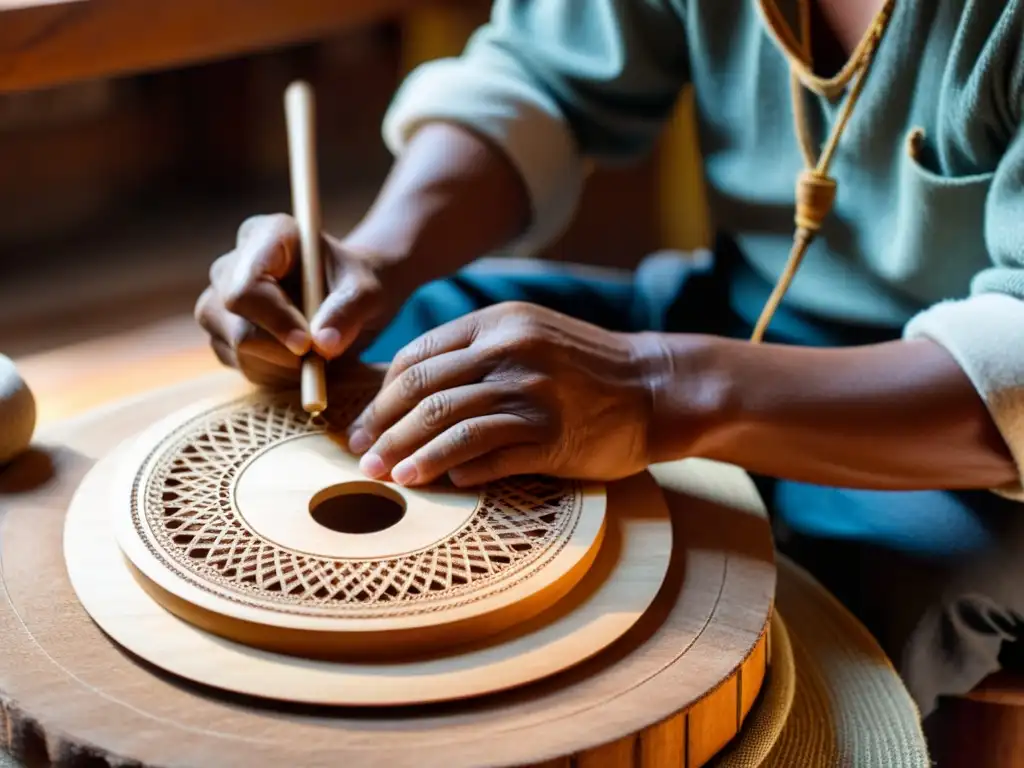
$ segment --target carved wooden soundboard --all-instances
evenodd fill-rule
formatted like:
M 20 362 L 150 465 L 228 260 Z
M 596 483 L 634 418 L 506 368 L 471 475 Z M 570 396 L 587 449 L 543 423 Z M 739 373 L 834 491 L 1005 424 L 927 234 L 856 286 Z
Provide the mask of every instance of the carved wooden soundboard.
M 371 397 L 374 387 L 352 382 L 323 421 L 307 417 L 289 395 L 254 394 L 227 374 L 166 390 L 55 426 L 40 438 L 41 450 L 5 475 L 1 562 L 8 603 L 0 613 L 6 653 L 0 661 L 0 688 L 9 703 L 15 753 L 34 731 L 49 736 L 51 757 L 75 755 L 154 765 L 532 765 L 701 766 L 737 733 L 765 678 L 775 574 L 769 528 L 751 481 L 737 468 L 695 461 L 663 465 L 607 488 L 539 478 L 510 480 L 471 492 L 448 488 L 414 491 L 366 483 L 329 425 Z M 331 530 L 314 516 L 320 502 L 368 491 L 405 509 L 391 527 L 373 531 Z M 12 481 L 30 487 L 33 462 L 56 466 L 48 485 L 13 493 Z

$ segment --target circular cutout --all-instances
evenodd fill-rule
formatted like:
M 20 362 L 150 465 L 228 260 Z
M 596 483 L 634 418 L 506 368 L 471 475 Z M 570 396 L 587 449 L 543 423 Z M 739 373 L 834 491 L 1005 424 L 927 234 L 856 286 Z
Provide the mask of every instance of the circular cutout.
M 609 532 L 595 560 L 566 599 L 522 624 L 446 656 L 367 664 L 300 658 L 218 638 L 195 622 L 182 621 L 152 597 L 152 585 L 144 578 L 134 578 L 130 563 L 119 555 L 109 503 L 118 465 L 133 459 L 135 446 L 127 444 L 101 460 L 85 477 L 69 506 L 64 531 L 65 560 L 71 584 L 88 614 L 113 640 L 137 656 L 175 675 L 223 690 L 265 698 L 311 704 L 358 706 L 403 706 L 476 697 L 524 685 L 561 672 L 597 654 L 625 635 L 654 603 L 668 572 L 673 544 L 673 524 L 659 487 L 649 474 L 639 475 L 615 485 L 616 514 L 609 518 Z
M 338 533 L 353 534 L 366 534 L 384 531 L 397 524 L 405 516 L 406 506 L 404 498 L 380 483 L 368 482 L 350 482 L 333 485 L 320 491 L 309 502 L 310 514 L 314 521 L 325 528 Z
M 382 481 L 375 484 L 401 501 L 407 513 L 389 530 L 358 535 L 326 530 L 309 515 L 309 500 L 327 487 L 370 483 L 358 468 L 358 460 L 332 432 L 305 426 L 302 420 L 288 427 L 290 435 L 270 440 L 227 465 L 220 456 L 216 465 L 190 454 L 179 454 L 197 476 L 214 473 L 227 479 L 229 496 L 222 496 L 218 487 L 195 493 L 196 481 L 184 472 L 168 473 L 162 484 L 158 474 L 153 481 L 163 493 L 180 493 L 181 486 L 170 486 L 180 477 L 189 477 L 186 487 L 194 502 L 192 508 L 174 511 L 169 520 L 180 518 L 191 519 L 213 507 L 216 523 L 232 527 L 235 521 L 243 523 L 242 529 L 228 531 L 229 538 L 244 548 L 259 540 L 269 541 L 281 549 L 309 556 L 299 559 L 286 555 L 288 565 L 330 570 L 332 561 L 362 561 L 395 560 L 443 543 L 470 523 L 486 498 L 477 493 L 452 493 L 430 488 L 408 489 Z M 396 564 L 399 570 L 410 571 L 406 562 Z
M 143 434 L 136 448 L 142 464 L 127 464 L 111 498 L 126 500 L 113 514 L 120 547 L 150 595 L 173 613 L 215 634 L 267 650 L 317 658 L 423 656 L 471 643 L 532 618 L 566 595 L 584 575 L 597 554 L 604 536 L 605 502 L 603 487 L 547 478 L 515 478 L 472 491 L 431 488 L 406 489 L 391 483 L 370 483 L 358 469 L 358 460 L 324 421 L 304 413 L 295 393 L 261 393 L 172 415 Z M 325 490 L 361 487 L 402 500 L 406 513 L 385 529 L 354 533 L 325 529 L 310 512 L 310 499 Z M 374 392 L 364 385 L 334 393 L 334 407 L 348 403 L 353 417 Z
M 752 483 L 738 468 L 691 459 L 652 469 L 671 511 L 672 565 L 657 598 L 633 630 L 598 658 L 534 685 L 479 701 L 413 710 L 281 710 L 272 704 L 227 699 L 158 674 L 132 654 L 124 654 L 82 607 L 68 581 L 69 566 L 61 554 L 61 536 L 68 504 L 85 470 L 78 458 L 62 468 L 59 483 L 8 498 L 2 541 L 6 592 L 9 598 L 1 613 L 10 647 L 3 670 L 5 695 L 17 704 L 18 724 L 42 729 L 65 747 L 150 765 L 209 762 L 213 754 L 223 765 L 263 764 L 273 755 L 278 763 L 329 767 L 340 762 L 374 762 L 400 768 L 440 762 L 455 768 L 492 763 L 496 754 L 509 764 L 530 765 L 556 759 L 596 764 L 609 755 L 634 754 L 635 743 L 668 745 L 667 759 L 703 763 L 702 748 L 713 747 L 706 724 L 726 724 L 722 694 L 729 690 L 741 692 L 745 710 L 756 696 L 760 681 L 745 661 L 739 686 L 738 664 L 764 642 L 762 620 L 771 614 L 775 580 L 769 527 Z M 175 387 L 56 427 L 45 435 L 49 445 L 61 445 L 90 457 L 105 456 L 138 427 L 211 395 L 220 396 L 238 386 L 237 374 L 220 374 L 205 380 Z M 647 516 L 637 495 L 619 496 L 620 483 L 608 486 L 609 534 L 613 540 L 621 514 L 631 516 L 630 530 Z M 420 678 L 406 678 L 406 694 L 414 693 Z M 69 553 L 78 530 L 67 533 Z M 141 457 L 122 455 L 120 460 L 137 463 Z M 104 552 L 117 559 L 116 545 Z M 667 531 L 659 528 L 655 548 Z M 103 602 L 101 589 L 92 602 Z

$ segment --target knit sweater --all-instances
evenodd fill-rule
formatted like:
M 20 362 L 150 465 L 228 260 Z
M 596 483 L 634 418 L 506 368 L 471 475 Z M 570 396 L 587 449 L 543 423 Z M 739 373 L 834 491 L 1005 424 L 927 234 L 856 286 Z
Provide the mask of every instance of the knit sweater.
M 1020 467 L 1024 467 L 1024 79 L 1024 0 L 896 0 L 893 14 L 830 170 L 839 183 L 836 204 L 789 290 L 785 303 L 816 316 L 856 324 L 902 327 L 906 338 L 929 337 L 949 350 L 983 397 Z M 396 154 L 424 121 L 443 120 L 464 124 L 500 146 L 520 173 L 532 201 L 532 226 L 517 245 L 532 252 L 557 237 L 573 215 L 588 168 L 596 164 L 632 162 L 650 150 L 672 112 L 681 88 L 694 87 L 701 150 L 713 221 L 732 236 L 755 271 L 774 283 L 791 247 L 795 178 L 805 164 L 794 131 L 788 62 L 766 26 L 758 0 L 496 0 L 490 21 L 475 33 L 461 56 L 427 63 L 413 72 L 398 91 L 384 121 L 384 140 Z M 816 141 L 825 140 L 843 100 L 811 92 L 806 103 Z M 781 0 L 778 5 L 796 24 L 797 0 Z M 1018 496 L 1020 487 L 997 490 Z

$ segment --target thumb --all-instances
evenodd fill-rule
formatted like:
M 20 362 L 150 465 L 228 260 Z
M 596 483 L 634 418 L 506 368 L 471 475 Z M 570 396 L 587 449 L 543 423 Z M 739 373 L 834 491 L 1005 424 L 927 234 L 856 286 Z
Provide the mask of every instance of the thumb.
M 309 349 L 309 333 L 305 318 L 282 287 L 282 280 L 294 273 L 297 245 L 297 228 L 289 217 L 279 215 L 250 218 L 240 227 L 235 251 L 217 260 L 211 268 L 210 278 L 227 311 L 244 319 L 267 332 L 297 356 Z
M 348 349 L 360 334 L 365 325 L 378 313 L 382 291 L 380 283 L 370 270 L 363 266 L 343 263 L 332 290 L 318 310 L 310 324 L 314 350 L 328 360 L 339 357 Z

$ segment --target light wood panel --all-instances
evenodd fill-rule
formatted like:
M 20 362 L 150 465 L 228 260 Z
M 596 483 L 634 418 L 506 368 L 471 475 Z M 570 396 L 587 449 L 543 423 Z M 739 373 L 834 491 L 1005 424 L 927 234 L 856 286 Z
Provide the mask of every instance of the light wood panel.
M 932 748 L 937 759 L 935 768 L 960 768 L 965 765 L 974 768 L 1024 768 L 1024 707 L 965 698 L 954 698 L 944 703 L 933 726 L 935 731 Z
M 672 512 L 674 561 L 654 607 L 615 648 L 556 677 L 522 689 L 456 706 L 372 716 L 364 712 L 284 711 L 246 699 L 228 701 L 154 673 L 123 654 L 92 624 L 72 593 L 60 555 L 64 516 L 70 496 L 94 461 L 135 430 L 180 407 L 215 393 L 225 380 L 221 376 L 189 383 L 47 428 L 39 437 L 37 451 L 0 478 L 2 588 L 6 599 L 0 602 L 0 634 L 6 651 L 0 659 L 0 687 L 9 706 L 7 737 L 19 754 L 27 733 L 42 732 L 52 757 L 66 764 L 85 759 L 101 764 L 134 759 L 144 764 L 216 764 L 225 768 L 275 762 L 312 766 L 354 762 L 362 766 L 522 764 L 574 754 L 577 761 L 613 755 L 617 765 L 650 765 L 646 731 L 655 732 L 661 755 L 688 754 L 688 765 L 697 767 L 698 743 L 689 736 L 689 714 L 711 703 L 721 712 L 722 732 L 738 730 L 739 699 L 705 694 L 741 688 L 736 684 L 723 688 L 766 640 L 766 625 L 776 582 L 769 528 L 754 486 L 741 470 L 706 462 L 688 462 L 651 468 Z
M 416 4 L 411 0 L 196 0 L 66 0 L 61 2 L 0 5 L 0 92 L 36 89 L 74 81 L 163 69 L 321 38 L 348 27 L 389 18 Z
M 1002 671 L 990 676 L 973 691 L 965 696 L 948 698 L 942 702 L 937 713 L 930 718 L 932 746 L 937 758 L 937 768 L 954 768 L 967 764 L 975 768 L 1024 768 L 1024 674 Z
M 691 87 L 686 87 L 682 93 L 658 147 L 657 172 L 660 246 L 666 248 L 687 251 L 710 248 L 714 243 L 703 172 L 703 164 L 697 130 L 694 93 Z
M 155 666 L 214 688 L 280 701 L 355 706 L 411 705 L 455 700 L 510 689 L 561 672 L 594 655 L 626 635 L 656 598 L 670 556 L 671 522 L 655 483 L 643 475 L 612 490 L 608 545 L 600 548 L 595 565 L 581 574 L 570 595 L 542 614 L 534 612 L 539 595 L 516 574 L 498 571 L 460 593 L 435 588 L 429 611 L 415 597 L 408 601 L 344 600 L 357 591 L 363 574 L 334 570 L 321 562 L 314 586 L 332 582 L 343 595 L 333 604 L 306 602 L 316 613 L 277 612 L 246 638 L 224 627 L 232 615 L 251 615 L 257 588 L 218 593 L 236 598 L 233 606 L 211 594 L 223 586 L 208 569 L 188 574 L 209 590 L 183 590 L 176 600 L 127 567 L 119 551 L 139 563 L 138 547 L 117 548 L 106 500 L 112 483 L 136 455 L 133 442 L 104 459 L 88 475 L 70 508 L 63 538 L 71 584 L 94 620 L 117 642 Z M 459 570 L 459 548 L 472 555 L 474 534 L 503 502 L 493 496 L 475 509 L 475 525 L 459 527 L 454 548 L 436 547 L 439 557 L 398 556 L 377 562 L 368 578 L 424 574 L 445 579 L 447 565 Z M 256 649 L 270 647 L 285 623 L 297 628 L 318 659 Z M 220 551 L 230 550 L 231 568 L 255 558 L 225 527 L 216 535 Z M 259 556 L 287 577 L 306 556 L 292 557 L 290 551 L 269 552 L 270 540 Z M 573 539 L 595 511 L 591 495 L 560 553 L 562 560 L 573 558 Z M 388 547 L 408 541 L 409 525 L 403 533 L 371 539 L 372 546 Z M 558 580 L 559 563 L 553 561 L 550 575 L 546 564 L 532 569 L 538 580 Z M 207 621 L 195 621 L 195 597 L 213 606 Z M 342 642 L 357 655 L 377 658 L 336 658 Z M 439 641 L 429 656 L 416 653 L 433 635 Z M 319 549 L 340 543 L 325 530 Z M 327 641 L 339 626 L 352 631 Z M 510 564 L 521 573 L 530 561 Z M 163 610 L 161 605 L 185 619 L 185 624 Z M 263 599 L 260 612 L 267 615 L 269 601 Z M 293 610 L 303 604 L 294 599 L 286 606 Z M 240 642 L 223 642 L 217 635 L 233 637 Z M 165 584 L 169 577 L 149 571 Z M 414 623 L 418 633 L 402 631 Z
M 129 331 L 111 334 L 43 353 L 16 358 L 17 367 L 36 398 L 39 425 L 74 416 L 109 402 L 163 386 L 167 386 L 223 369 L 207 343 L 207 337 L 190 315 L 179 315 Z

